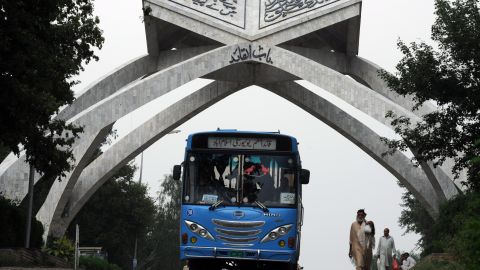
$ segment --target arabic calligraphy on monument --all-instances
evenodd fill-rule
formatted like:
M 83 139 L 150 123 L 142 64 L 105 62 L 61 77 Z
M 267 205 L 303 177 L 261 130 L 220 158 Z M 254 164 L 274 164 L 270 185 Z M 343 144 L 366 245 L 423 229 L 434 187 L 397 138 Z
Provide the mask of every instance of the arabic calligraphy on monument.
M 242 49 L 239 45 L 237 47 L 231 55 L 231 60 L 228 62 L 231 63 L 229 64 L 236 63 L 243 61 L 252 60 L 265 61 L 266 63 L 273 64 L 272 58 L 270 57 L 271 51 L 270 47 L 267 52 L 266 50 L 265 52 L 265 48 L 260 45 L 258 45 L 256 49 L 252 48 L 252 44 L 247 47 L 243 47 Z
M 337 2 L 339 0 L 264 0 L 264 22 L 270 23 L 276 21 L 280 18 L 285 18 L 291 15 L 298 13 L 302 13 L 314 8 L 318 8 L 324 6 L 333 2 Z
M 180 14 L 187 13 L 183 15 L 188 15 L 189 11 L 193 11 L 196 15 L 200 15 L 202 20 L 207 17 L 213 18 L 217 20 L 216 23 L 231 25 L 245 30 L 246 24 L 246 13 L 247 9 L 246 0 L 156 0 L 159 1 L 165 1 L 179 10 Z
M 235 13 L 236 15 L 237 13 L 237 5 L 239 0 L 191 0 L 194 5 L 198 5 L 198 6 L 207 8 L 214 11 L 223 16 L 228 16 L 233 17 Z M 241 0 L 239 1 L 243 1 L 245 0 Z

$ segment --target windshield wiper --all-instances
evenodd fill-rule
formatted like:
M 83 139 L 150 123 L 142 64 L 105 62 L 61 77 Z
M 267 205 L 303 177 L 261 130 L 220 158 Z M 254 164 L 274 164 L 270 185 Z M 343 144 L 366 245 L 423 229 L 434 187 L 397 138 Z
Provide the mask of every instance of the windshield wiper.
M 265 212 L 269 212 L 269 209 L 262 203 L 256 200 L 257 201 L 254 201 L 255 204 Z
M 209 207 L 210 208 L 208 209 L 213 211 L 214 210 L 224 202 L 224 200 L 219 200 L 221 201 L 218 201 L 213 204 Z

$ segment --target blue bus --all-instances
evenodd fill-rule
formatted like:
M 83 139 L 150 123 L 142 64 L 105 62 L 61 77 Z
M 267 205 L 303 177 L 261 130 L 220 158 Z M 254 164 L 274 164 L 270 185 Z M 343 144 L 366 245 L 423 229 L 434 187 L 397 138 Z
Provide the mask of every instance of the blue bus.
M 302 184 L 308 184 L 310 172 L 302 168 L 297 146 L 297 140 L 293 137 L 278 133 L 258 132 L 244 132 L 233 130 L 218 130 L 211 132 L 194 133 L 188 137 L 184 161 L 182 165 L 175 165 L 173 172 L 174 179 L 179 180 L 182 176 L 182 200 L 180 224 L 180 259 L 188 265 L 190 270 L 237 269 L 297 269 L 300 247 L 301 229 L 303 221 Z

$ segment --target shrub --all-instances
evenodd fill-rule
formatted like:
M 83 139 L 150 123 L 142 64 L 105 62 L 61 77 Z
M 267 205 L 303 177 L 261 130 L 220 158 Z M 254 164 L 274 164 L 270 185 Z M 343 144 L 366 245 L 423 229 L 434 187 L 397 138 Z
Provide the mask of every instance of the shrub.
M 452 242 L 453 253 L 457 255 L 462 262 L 467 266 L 467 269 L 478 269 L 480 262 L 480 218 L 474 218 L 472 217 L 465 221 L 464 225 L 461 229 L 456 235 Z
M 74 260 L 74 256 L 75 248 L 73 243 L 68 238 L 64 237 L 61 238 L 57 239 L 56 239 L 51 242 L 44 250 L 46 252 L 51 255 L 62 258 L 68 261 L 72 261 Z
M 15 202 L 5 198 L 0 193 L 0 248 L 21 247 L 25 246 L 26 208 L 17 206 Z M 33 248 L 41 248 L 43 244 L 42 236 L 44 231 L 41 223 L 33 217 L 32 222 L 32 226 L 30 246 Z
M 431 247 L 431 252 L 448 252 L 457 257 L 461 262 L 466 264 L 467 269 L 477 269 L 480 264 L 480 193 L 468 192 L 465 194 L 459 195 L 441 208 L 440 214 L 433 227 L 433 241 Z
M 432 261 L 426 261 L 420 262 L 413 268 L 416 270 L 466 270 L 467 268 L 455 262 L 440 260 L 434 260 Z
M 423 250 L 422 255 L 425 256 L 432 253 L 449 253 L 458 258 L 460 262 L 464 263 L 468 270 L 472 269 L 477 270 L 480 263 L 480 192 L 467 192 L 459 195 L 442 205 L 437 219 L 431 221 L 426 227 L 424 222 L 419 218 L 425 210 L 417 207 L 419 201 L 412 201 L 410 196 L 404 194 L 404 204 L 407 208 L 402 213 L 400 224 L 408 230 L 422 234 L 422 241 L 420 241 L 420 246 Z
M 89 256 L 81 256 L 79 262 L 80 267 L 85 269 L 88 270 L 121 270 L 121 269 L 118 265 L 114 264 L 112 264 L 101 258 Z

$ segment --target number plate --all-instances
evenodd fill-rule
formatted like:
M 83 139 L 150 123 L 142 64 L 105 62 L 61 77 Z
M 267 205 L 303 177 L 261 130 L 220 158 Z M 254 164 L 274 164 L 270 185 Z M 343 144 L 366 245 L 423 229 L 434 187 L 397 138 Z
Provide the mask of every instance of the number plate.
M 230 251 L 230 257 L 244 257 L 244 252 L 242 251 Z

